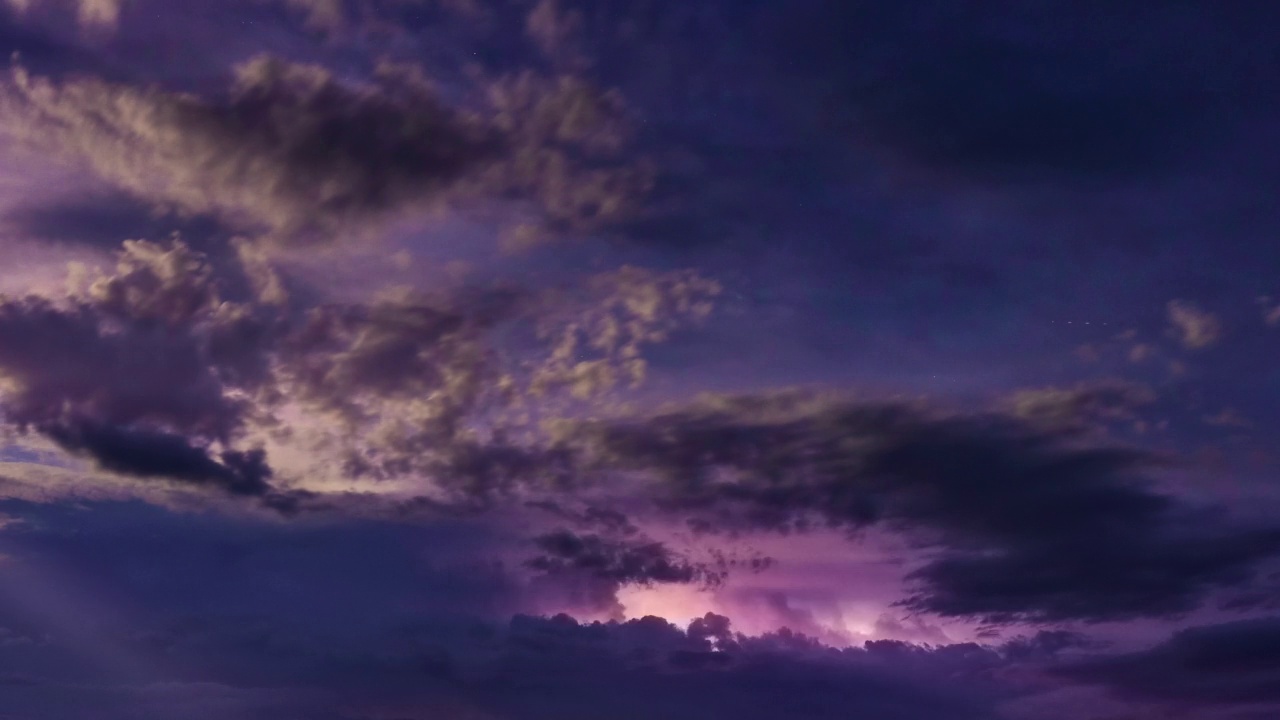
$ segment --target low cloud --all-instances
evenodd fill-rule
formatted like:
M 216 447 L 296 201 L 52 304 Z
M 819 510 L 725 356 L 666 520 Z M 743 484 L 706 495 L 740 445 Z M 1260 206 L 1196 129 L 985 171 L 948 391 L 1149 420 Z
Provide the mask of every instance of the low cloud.
M 182 435 L 160 432 L 123 429 L 81 420 L 40 426 L 40 432 L 64 449 L 75 454 L 86 454 L 105 470 L 142 478 L 161 478 L 199 485 L 216 486 L 234 495 L 259 496 L 267 493 L 272 472 L 265 462 L 265 454 L 262 450 L 240 451 L 224 451 L 220 457 L 221 462 L 214 460 L 207 449 L 192 444 Z
M 1280 619 L 1269 617 L 1186 629 L 1177 632 L 1169 639 L 1149 649 L 1126 654 L 1101 656 L 1066 665 L 1055 672 L 1072 680 L 1101 685 L 1126 698 L 1158 702 L 1177 709 L 1197 708 L 1254 707 L 1260 717 L 1280 711 Z
M 92 503 L 28 506 L 10 501 L 2 508 L 32 520 L 2 531 L 16 561 L 5 573 L 25 591 L 56 590 L 56 578 L 36 570 L 55 563 L 74 578 L 97 577 L 99 593 L 69 593 L 64 608 L 89 612 L 103 594 L 129 597 L 137 612 L 103 632 L 113 661 L 163 658 L 142 672 L 145 684 L 181 687 L 197 682 L 232 694 L 254 688 L 309 688 L 310 693 L 269 693 L 270 708 L 248 705 L 243 716 L 330 718 L 336 706 L 349 718 L 432 716 L 432 709 L 451 708 L 451 717 L 555 718 L 777 718 L 778 707 L 802 708 L 807 717 L 900 720 L 991 717 L 994 700 L 1026 691 L 1002 681 L 994 672 L 1010 665 L 1049 662 L 1066 642 L 1029 640 L 1015 651 L 969 644 L 928 647 L 890 641 L 837 650 L 791 630 L 751 638 L 738 632 L 731 618 L 707 613 L 684 629 L 654 616 L 625 622 L 582 623 L 567 617 L 512 616 L 511 606 L 522 590 L 493 560 L 494 528 L 453 521 L 420 525 L 381 523 L 281 523 L 206 513 L 177 514 L 135 503 Z M 0 625 L 34 642 L 6 643 L 0 631 L 0 663 L 27 688 L 22 696 L 0 692 L 0 711 L 57 706 L 65 718 L 136 716 L 139 682 L 120 682 L 117 666 L 87 667 L 75 637 L 52 627 L 60 618 L 25 612 L 20 593 L 0 593 Z M 173 708 L 204 708 L 199 693 Z

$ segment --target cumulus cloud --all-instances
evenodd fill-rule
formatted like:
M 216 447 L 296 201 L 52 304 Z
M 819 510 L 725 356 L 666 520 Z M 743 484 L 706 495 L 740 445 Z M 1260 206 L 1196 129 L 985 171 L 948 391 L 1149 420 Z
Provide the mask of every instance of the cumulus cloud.
M 589 463 L 602 472 L 638 473 L 656 483 L 647 490 L 662 509 L 689 517 L 700 530 L 799 530 L 829 526 L 853 530 L 878 525 L 904 533 L 927 550 L 924 561 L 908 575 L 916 588 L 902 604 L 912 610 L 998 622 L 1076 620 L 1096 621 L 1177 614 L 1200 606 L 1214 590 L 1248 585 L 1258 564 L 1280 552 L 1280 528 L 1241 526 L 1157 491 L 1145 475 L 1158 465 L 1157 459 L 1135 449 L 1079 444 L 1075 431 L 1037 427 L 1004 415 L 947 415 L 900 403 L 866 403 L 786 395 L 712 398 L 681 409 L 636 418 L 574 425 L 564 435 L 578 440 Z
M 635 385 L 644 379 L 645 349 L 668 338 L 676 328 L 705 319 L 719 286 L 692 273 L 627 268 L 590 277 L 580 288 L 533 293 L 501 289 L 439 297 L 416 295 L 389 298 L 366 306 L 317 308 L 307 312 L 302 326 L 283 343 L 282 388 L 312 411 L 335 421 L 322 442 L 344 450 L 349 473 L 383 479 L 416 474 L 432 478 L 454 501 L 483 504 L 520 488 L 565 489 L 573 472 L 571 459 L 561 449 L 541 441 L 537 422 L 576 402 L 600 400 L 622 385 Z M 521 325 L 533 328 L 519 350 L 503 345 L 499 338 Z
M 148 423 L 219 440 L 228 440 L 239 425 L 244 405 L 224 390 L 232 382 L 249 391 L 262 379 L 263 368 L 256 364 L 252 347 L 239 345 L 245 326 L 254 322 L 240 305 L 222 302 L 203 258 L 180 242 L 167 247 L 145 242 L 126 243 L 117 274 L 85 279 L 87 286 L 62 302 L 36 297 L 0 300 L 0 336 L 4 337 L 0 374 L 5 380 L 5 415 L 10 422 L 36 424 L 73 416 L 119 424 Z
M 106 181 L 157 206 L 190 214 L 213 214 L 247 231 L 265 231 L 280 239 L 332 240 L 338 234 L 358 235 L 379 218 L 406 208 L 429 209 L 447 202 L 486 197 L 531 204 L 547 226 L 563 231 L 594 227 L 625 215 L 646 189 L 645 171 L 621 157 L 628 130 L 620 97 L 573 78 L 547 79 L 528 73 L 486 84 L 470 108 L 451 105 L 417 68 L 382 64 L 367 82 L 348 82 L 323 68 L 261 56 L 236 66 L 230 89 L 219 97 L 204 97 L 83 77 L 54 82 L 17 67 L 0 95 L 0 130 L 30 145 L 84 165 Z
M 642 268 L 627 266 L 616 271 L 599 274 L 589 279 L 577 300 L 567 303 L 573 318 L 559 313 L 549 315 L 539 329 L 539 334 L 554 345 L 550 355 L 534 374 L 531 389 L 540 396 L 561 388 L 580 398 L 590 397 L 624 383 L 636 385 L 643 381 L 647 367 L 643 353 L 644 347 L 664 342 L 676 330 L 687 323 L 704 320 L 712 311 L 715 299 L 722 291 L 720 284 L 691 271 L 657 273 Z
M 1194 350 L 1206 348 L 1216 343 L 1222 336 L 1222 325 L 1217 316 L 1204 310 L 1189 302 L 1174 300 L 1167 305 L 1171 333 L 1185 348 Z
M 223 301 L 206 260 L 179 241 L 167 246 L 144 242 L 126 242 L 115 274 L 77 278 L 81 287 L 61 302 L 43 298 L 0 299 L 0 408 L 7 423 L 43 434 L 68 451 L 90 457 L 106 470 L 134 476 L 216 486 L 235 494 L 263 495 L 271 473 L 260 451 L 232 449 L 250 410 L 249 399 L 266 379 L 265 358 L 248 341 L 256 336 L 257 319 L 243 306 Z M 211 444 L 223 447 L 215 459 Z
M 619 275 L 600 275 L 579 294 L 496 288 L 463 289 L 450 293 L 397 293 L 370 302 L 306 306 L 291 302 L 268 260 L 243 243 L 221 271 L 205 256 L 178 240 L 167 243 L 126 242 L 113 272 L 75 271 L 66 297 L 0 298 L 0 409 L 8 426 L 42 434 L 67 451 L 89 457 L 111 472 L 215 486 L 240 495 L 268 495 L 271 472 L 260 453 L 240 446 L 266 440 L 307 453 L 329 472 L 351 480 L 415 477 L 436 502 L 482 507 L 521 488 L 564 489 L 573 473 L 570 455 L 554 446 L 529 442 L 528 433 L 536 430 L 524 401 L 534 394 L 546 401 L 561 391 L 581 400 L 608 391 L 619 376 L 636 380 L 646 346 L 660 341 L 683 321 L 702 316 L 710 287 L 692 275 L 629 270 Z M 570 336 L 591 354 L 590 384 L 573 373 L 562 352 Z M 523 343 L 509 343 L 506 336 L 524 324 L 535 326 Z M 305 415 L 307 422 L 281 425 L 279 414 Z

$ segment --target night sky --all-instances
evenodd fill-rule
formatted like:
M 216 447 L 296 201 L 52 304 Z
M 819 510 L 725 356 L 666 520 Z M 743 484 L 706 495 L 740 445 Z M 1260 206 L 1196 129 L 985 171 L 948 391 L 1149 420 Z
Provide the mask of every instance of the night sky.
M 0 317 L 0 720 L 1267 720 L 1280 716 L 1280 4 L 1257 0 L 0 0 Z

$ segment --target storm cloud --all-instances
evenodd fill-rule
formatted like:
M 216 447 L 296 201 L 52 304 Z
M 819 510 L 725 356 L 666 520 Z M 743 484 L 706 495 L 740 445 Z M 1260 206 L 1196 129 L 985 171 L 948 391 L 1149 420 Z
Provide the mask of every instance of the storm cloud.
M 923 563 L 908 575 L 917 587 L 901 604 L 913 610 L 999 622 L 1077 620 L 1102 621 L 1183 613 L 1201 605 L 1214 590 L 1248 585 L 1259 563 L 1280 553 L 1280 527 L 1238 525 L 1211 508 L 1196 508 L 1158 490 L 1147 475 L 1160 466 L 1160 458 L 1133 448 L 1076 443 L 1073 430 L 1046 430 L 1000 414 L 949 415 L 907 404 L 831 401 L 798 395 L 720 398 L 635 420 L 592 424 L 575 430 L 588 438 L 586 452 L 599 467 L 646 473 L 654 480 L 653 497 L 661 508 L 688 515 L 701 531 L 744 530 L 784 531 L 836 527 L 853 531 L 878 525 L 905 533 L 925 550 Z
M 1276 643 L 1280 638 L 1280 622 L 1273 616 L 1184 629 L 1151 648 L 1126 654 L 1104 655 L 1065 665 L 1056 671 L 1065 677 L 1105 686 L 1122 695 L 1165 703 L 1172 707 L 1254 706 L 1264 704 L 1273 712 L 1280 703 L 1280 652 Z

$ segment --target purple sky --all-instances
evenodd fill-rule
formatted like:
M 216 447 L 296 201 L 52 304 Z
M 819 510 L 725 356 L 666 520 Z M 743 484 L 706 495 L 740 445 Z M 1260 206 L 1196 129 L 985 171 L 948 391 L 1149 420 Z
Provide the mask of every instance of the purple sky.
M 0 720 L 553 720 L 857 718 L 861 720 L 1258 720 L 1280 716 L 1280 278 L 1280 94 L 1279 10 L 1268 2 L 1023 2 L 426 0 L 0 0 L 0 208 Z

